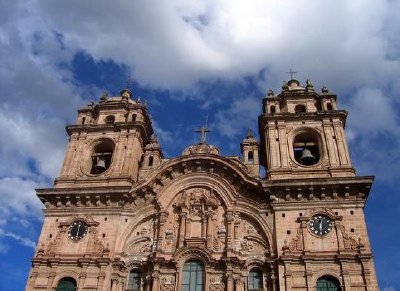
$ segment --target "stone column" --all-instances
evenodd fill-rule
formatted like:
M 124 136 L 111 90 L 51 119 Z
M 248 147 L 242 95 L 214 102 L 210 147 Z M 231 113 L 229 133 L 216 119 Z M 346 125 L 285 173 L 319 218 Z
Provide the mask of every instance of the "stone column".
M 227 277 L 227 287 L 226 291 L 234 291 L 234 284 L 233 286 L 234 280 L 232 274 L 229 274 L 228 272 Z
M 87 275 L 86 272 L 82 271 L 79 275 L 78 280 L 78 288 L 76 289 L 80 290 L 84 290 L 83 289 L 85 283 L 85 280 Z
M 242 277 L 238 277 L 237 279 L 236 277 L 235 284 L 235 291 L 245 291 L 244 288 L 244 282 Z
M 36 279 L 38 276 L 38 272 L 35 271 L 34 273 L 33 270 L 30 274 L 29 279 L 29 281 L 27 285 L 27 291 L 33 290 L 35 283 Z
M 201 236 L 204 240 L 206 238 L 207 226 L 207 218 L 205 217 L 203 217 L 202 220 Z
M 160 282 L 159 271 L 154 271 L 153 276 L 152 274 L 153 280 L 152 287 L 152 291 L 159 291 L 160 286 Z
M 52 290 L 53 286 L 53 284 L 56 274 L 55 272 L 50 272 L 48 276 L 48 279 L 47 290 Z
M 206 241 L 206 245 L 208 249 L 212 248 L 212 226 L 213 228 L 212 221 L 212 213 L 208 213 L 207 216 L 207 222 L 206 229 L 207 227 Z
M 180 214 L 180 220 L 179 235 L 179 239 L 178 243 L 179 247 L 183 246 L 184 242 L 185 235 L 186 231 L 185 232 L 186 224 L 186 218 L 187 214 L 183 212 L 181 213 Z
M 118 279 L 117 277 L 113 275 L 111 279 L 111 291 L 118 291 Z
M 229 255 L 229 251 L 232 251 L 233 247 L 233 226 L 234 216 L 233 211 L 228 211 L 226 212 L 227 228 L 227 250 Z

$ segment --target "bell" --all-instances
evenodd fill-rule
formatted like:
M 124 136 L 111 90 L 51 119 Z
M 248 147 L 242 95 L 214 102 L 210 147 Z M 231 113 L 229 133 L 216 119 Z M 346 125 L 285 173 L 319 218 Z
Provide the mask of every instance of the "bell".
M 93 168 L 93 172 L 96 173 L 101 173 L 105 171 L 106 169 L 106 165 L 104 157 L 100 156 L 101 157 L 97 157 L 96 165 Z
M 310 150 L 306 148 L 304 148 L 302 152 L 300 159 L 299 157 L 299 162 L 305 165 L 311 165 L 315 163 L 316 159 L 312 154 Z

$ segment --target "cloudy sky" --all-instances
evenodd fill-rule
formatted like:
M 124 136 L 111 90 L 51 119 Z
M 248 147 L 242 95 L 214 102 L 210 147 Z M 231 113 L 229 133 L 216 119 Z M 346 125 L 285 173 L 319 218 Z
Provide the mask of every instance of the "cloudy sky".
M 0 0 L 0 270 L 0 290 L 23 290 L 42 223 L 41 204 L 35 195 L 34 188 L 51 186 L 54 178 L 58 175 L 67 140 L 64 127 L 76 120 L 76 109 L 92 100 L 97 100 L 104 90 L 115 96 L 132 78 L 134 95 L 148 101 L 155 127 L 166 156 L 178 156 L 185 146 L 198 140 L 193 131 L 204 123 L 207 115 L 211 131 L 209 142 L 219 146 L 225 155 L 240 155 L 239 143 L 250 126 L 257 133 L 257 118 L 261 110 L 261 100 L 269 89 L 279 92 L 283 80 L 288 80 L 287 71 L 292 68 L 299 73 L 295 76 L 303 83 L 309 77 L 317 89 L 325 85 L 339 96 L 339 106 L 350 111 L 347 129 L 353 161 L 359 175 L 376 175 L 376 180 L 365 210 L 381 289 L 388 291 L 400 290 L 400 252 L 398 248 L 400 197 L 396 184 L 400 177 L 399 81 L 400 69 L 400 0 L 394 0 L 305 0 L 289 1 L 255 0 L 237 1 L 233 0 L 105 1 L 58 1 Z

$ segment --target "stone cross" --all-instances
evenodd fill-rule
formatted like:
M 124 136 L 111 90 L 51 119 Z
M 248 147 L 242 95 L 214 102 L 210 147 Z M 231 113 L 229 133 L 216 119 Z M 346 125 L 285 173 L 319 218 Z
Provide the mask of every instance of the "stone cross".
M 195 130 L 196 133 L 201 133 L 201 139 L 200 143 L 205 143 L 206 141 L 206 133 L 211 131 L 207 129 L 207 126 L 202 126 L 201 129 Z

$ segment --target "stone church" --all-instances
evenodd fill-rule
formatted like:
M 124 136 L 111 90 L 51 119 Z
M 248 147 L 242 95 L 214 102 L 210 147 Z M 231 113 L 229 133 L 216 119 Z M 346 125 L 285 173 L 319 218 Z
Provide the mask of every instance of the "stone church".
M 92 103 L 78 110 L 77 124 L 66 126 L 69 139 L 62 169 L 52 188 L 36 190 L 44 206 L 44 222 L 25 290 L 179 291 L 208 291 L 283 290 L 304 291 L 317 290 L 344 291 L 379 290 L 363 211 L 373 180 L 373 176 L 357 176 L 352 165 L 345 133 L 347 111 L 337 108 L 337 96 L 323 87 L 321 93 L 317 93 L 309 80 L 304 85 L 293 79 L 283 85 L 280 94 L 270 91 L 262 101 L 262 113 L 259 117 L 259 140 L 250 130 L 240 145 L 242 157 L 222 156 L 218 148 L 207 143 L 204 137 L 207 128 L 201 128 L 202 140 L 182 150 L 182 156 L 165 158 L 153 130 L 147 106 L 126 89 L 114 97 L 103 95 L 96 104 Z M 265 168 L 265 175 L 260 175 L 261 166 Z

